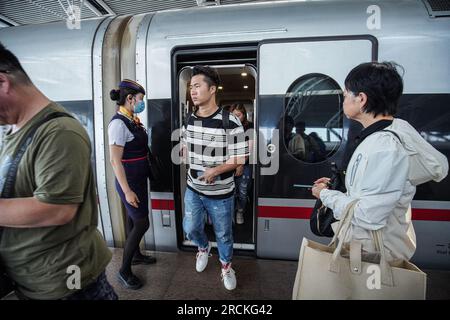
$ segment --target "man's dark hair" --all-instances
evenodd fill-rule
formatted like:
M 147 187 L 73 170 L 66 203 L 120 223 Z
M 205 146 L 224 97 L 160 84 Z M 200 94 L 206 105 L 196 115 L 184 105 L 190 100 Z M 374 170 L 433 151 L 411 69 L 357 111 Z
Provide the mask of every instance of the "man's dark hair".
M 24 70 L 16 56 L 10 51 L 6 49 L 0 41 L 0 72 L 8 74 L 12 80 L 13 84 L 16 83 L 24 84 L 28 85 L 32 83 L 29 77 Z
M 288 125 L 289 126 L 293 128 L 294 128 L 295 123 L 293 117 L 289 115 L 285 115 L 284 121 L 285 129 Z
M 305 121 L 300 121 L 302 120 L 298 121 L 295 123 L 295 127 L 299 129 L 300 131 L 304 132 L 306 128 L 306 124 Z
M 193 67 L 193 72 L 192 76 L 199 75 L 204 75 L 204 79 L 206 83 L 207 83 L 209 87 L 213 85 L 217 87 L 219 86 L 220 80 L 219 76 L 216 70 L 208 66 L 197 65 Z
M 294 127 L 295 122 L 294 121 L 293 117 L 289 115 L 286 115 L 285 118 L 285 123 L 292 125 Z
M 403 91 L 403 82 L 402 78 L 398 72 L 397 67 L 403 69 L 401 66 L 393 62 L 371 62 L 367 63 L 362 63 L 350 71 L 345 80 L 345 88 L 356 95 L 361 92 L 367 94 L 367 102 L 364 108 L 364 112 L 374 114 L 375 117 L 380 114 L 385 115 L 395 115 L 397 108 L 399 99 Z

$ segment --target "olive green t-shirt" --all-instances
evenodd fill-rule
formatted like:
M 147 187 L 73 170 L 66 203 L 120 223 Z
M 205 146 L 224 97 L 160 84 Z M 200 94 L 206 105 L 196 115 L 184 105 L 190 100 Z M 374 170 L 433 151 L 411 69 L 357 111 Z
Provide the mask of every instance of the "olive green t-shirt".
M 78 266 L 81 273 L 80 279 L 82 288 L 98 277 L 105 269 L 111 258 L 111 253 L 97 228 L 98 220 L 97 200 L 94 177 L 90 160 L 91 149 L 89 137 L 84 129 L 76 119 L 64 117 L 51 120 L 40 126 L 19 165 L 13 194 L 13 198 L 34 197 L 43 203 L 58 204 L 80 204 L 76 215 L 69 223 L 60 226 L 27 228 L 4 228 L 0 240 L 0 258 L 7 272 L 17 284 L 17 288 L 26 296 L 33 299 L 58 299 L 76 292 L 72 288 L 76 281 L 72 276 L 75 274 L 71 266 Z M 5 177 L 8 165 L 20 142 L 32 125 L 51 112 L 68 112 L 53 101 L 42 110 L 18 131 L 5 136 L 0 151 L 0 182 Z

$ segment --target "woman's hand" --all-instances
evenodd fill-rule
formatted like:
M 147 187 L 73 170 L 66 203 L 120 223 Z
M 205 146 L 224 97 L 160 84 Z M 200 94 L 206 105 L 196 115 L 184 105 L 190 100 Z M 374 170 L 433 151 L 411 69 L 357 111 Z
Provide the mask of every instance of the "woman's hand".
M 325 184 L 329 184 L 331 180 L 331 179 L 327 177 L 323 177 L 321 178 L 320 178 L 315 181 L 314 180 L 314 184 L 325 183 Z
M 318 199 L 320 199 L 320 192 L 324 189 L 328 189 L 328 185 L 330 182 L 330 178 L 324 177 L 321 178 L 316 180 L 314 183 L 312 190 L 312 195 Z
M 126 201 L 132 206 L 136 208 L 138 208 L 138 203 L 140 203 L 140 202 L 136 194 L 131 190 L 125 193 Z

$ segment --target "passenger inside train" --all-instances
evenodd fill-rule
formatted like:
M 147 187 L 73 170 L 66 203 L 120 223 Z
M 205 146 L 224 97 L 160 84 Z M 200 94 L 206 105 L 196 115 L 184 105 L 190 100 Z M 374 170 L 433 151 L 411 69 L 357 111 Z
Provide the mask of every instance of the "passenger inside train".
M 284 139 L 285 145 L 288 149 L 291 154 L 298 159 L 302 160 L 306 160 L 306 153 L 305 140 L 303 136 L 298 132 L 293 132 L 294 126 L 294 119 L 290 116 L 286 116 L 284 123 Z
M 244 165 L 239 166 L 236 170 L 235 175 L 236 213 L 236 224 L 244 224 L 244 219 L 249 201 L 249 196 L 251 193 L 253 172 L 252 174 L 252 167 L 250 164 L 250 155 L 253 150 L 254 142 L 253 132 L 248 130 L 254 129 L 253 123 L 248 120 L 247 113 L 244 104 L 235 104 L 231 106 L 232 113 L 240 120 L 245 132 L 248 133 L 245 138 L 248 143 L 249 155 Z
M 323 141 L 316 132 L 311 132 L 309 135 L 305 133 L 306 125 L 305 121 L 297 121 L 295 125 L 295 131 L 297 135 L 300 135 L 303 140 L 304 144 L 304 156 L 302 159 L 308 162 L 319 162 L 324 160 L 326 152 L 326 147 Z

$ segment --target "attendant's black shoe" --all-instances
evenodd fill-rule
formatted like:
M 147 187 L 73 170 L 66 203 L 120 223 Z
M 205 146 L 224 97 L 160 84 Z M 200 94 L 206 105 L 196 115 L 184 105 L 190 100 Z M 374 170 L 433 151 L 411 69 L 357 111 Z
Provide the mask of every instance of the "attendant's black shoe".
M 133 290 L 136 290 L 142 287 L 142 283 L 140 279 L 132 273 L 130 276 L 126 277 L 119 271 L 117 275 L 117 278 L 118 280 L 125 288 Z
M 140 255 L 139 256 L 135 256 L 132 260 L 132 265 L 136 265 L 141 264 L 147 265 L 151 264 L 156 263 L 156 258 L 152 256 Z

